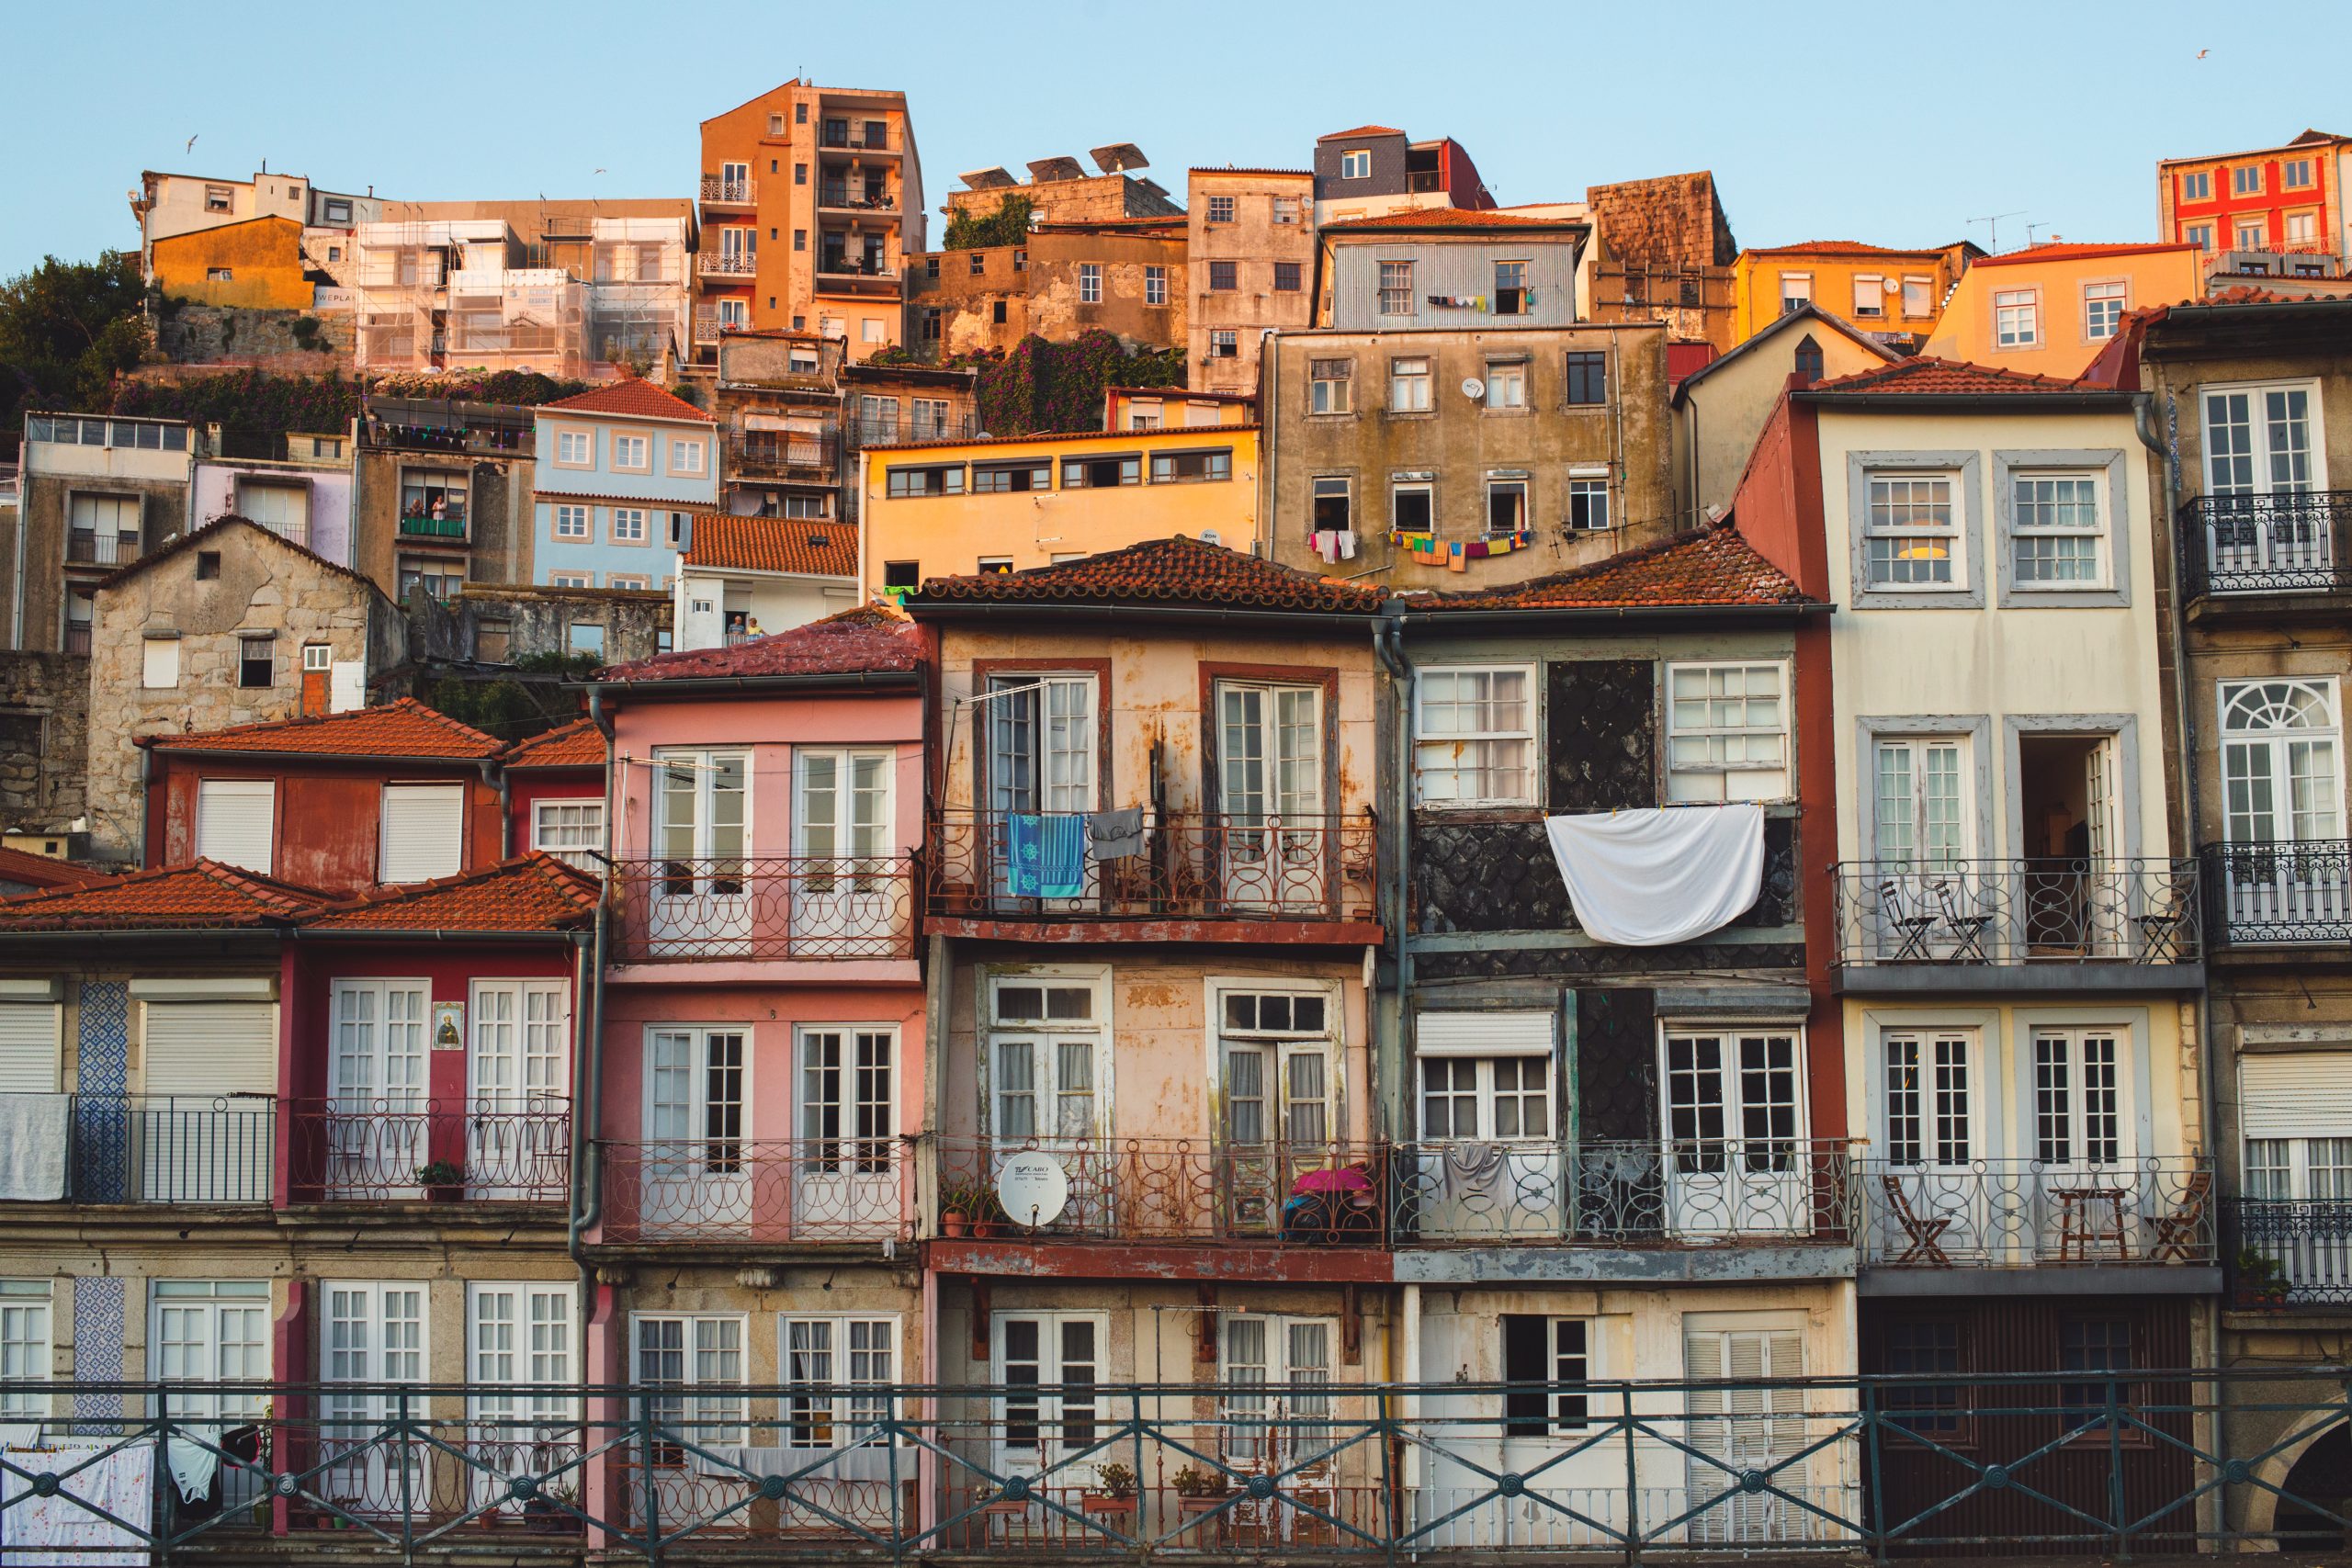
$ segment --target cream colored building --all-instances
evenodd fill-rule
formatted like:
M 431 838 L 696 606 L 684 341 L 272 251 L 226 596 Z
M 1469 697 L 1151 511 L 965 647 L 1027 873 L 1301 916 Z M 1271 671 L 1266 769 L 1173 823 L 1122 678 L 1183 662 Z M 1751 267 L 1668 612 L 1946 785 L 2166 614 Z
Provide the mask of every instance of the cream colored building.
M 1699 527 L 1712 508 L 1728 507 L 1758 438 L 1793 374 L 1805 383 L 1849 375 L 1893 362 L 1894 354 L 1840 318 L 1807 304 L 1787 312 L 1672 388 L 1672 481 L 1679 526 Z

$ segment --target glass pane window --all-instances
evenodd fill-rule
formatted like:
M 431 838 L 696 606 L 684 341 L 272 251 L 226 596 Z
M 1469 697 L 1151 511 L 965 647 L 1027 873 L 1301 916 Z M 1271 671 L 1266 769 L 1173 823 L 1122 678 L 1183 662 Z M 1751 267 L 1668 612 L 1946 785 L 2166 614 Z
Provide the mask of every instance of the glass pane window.
M 1378 312 L 1385 316 L 1402 316 L 1413 314 L 1413 263 L 1409 261 L 1383 261 L 1378 264 Z
M 1964 1370 L 1961 1325 L 1953 1319 L 1917 1320 L 1894 1319 L 1883 1326 L 1885 1372 L 1903 1377 L 1949 1376 L 1957 1379 Z M 1966 1387 L 1957 1381 L 1947 1383 L 1912 1383 L 1889 1386 L 1883 1396 L 1889 1420 L 1922 1436 L 1948 1441 L 1965 1432 Z
M 2105 578 L 2098 479 L 2091 475 L 2018 475 L 2013 481 L 2012 550 L 2015 581 L 2019 587 L 2097 584 Z
M 1783 665 L 1776 664 L 1674 664 L 1668 671 L 1668 800 L 1713 802 L 1784 798 L 1790 792 L 1787 761 L 1788 741 Z
M 1352 361 L 1345 359 L 1314 359 L 1309 362 L 1309 412 L 1317 414 L 1341 414 L 1352 412 Z
M 1391 412 L 1426 412 L 1432 408 L 1432 385 L 1431 362 L 1427 356 L 1400 357 L 1391 362 L 1391 389 L 1389 404 Z
M 1865 575 L 1869 586 L 1903 589 L 1945 589 L 1960 585 L 1954 565 L 1959 541 L 1952 476 L 1935 474 L 1873 474 L 1869 478 L 1864 545 Z
M 1532 698 L 1532 671 L 1525 668 L 1424 670 L 1416 682 L 1415 764 L 1420 800 L 1427 802 L 1481 802 L 1523 804 L 1532 802 L 1533 705 Z

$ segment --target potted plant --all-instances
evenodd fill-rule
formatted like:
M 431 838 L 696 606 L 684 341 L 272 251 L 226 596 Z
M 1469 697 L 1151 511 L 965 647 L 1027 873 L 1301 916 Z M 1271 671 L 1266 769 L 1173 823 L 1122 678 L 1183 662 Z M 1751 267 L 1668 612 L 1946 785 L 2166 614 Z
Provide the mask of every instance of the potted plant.
M 415 1168 L 414 1177 L 416 1185 L 424 1189 L 429 1201 L 440 1202 L 456 1201 L 463 1195 L 463 1173 L 455 1163 L 446 1160 L 436 1160 Z
M 1081 1508 L 1085 1513 L 1113 1516 L 1131 1516 L 1136 1513 L 1136 1475 L 1131 1468 L 1117 1462 L 1108 1462 L 1098 1467 L 1095 1474 L 1099 1488 L 1083 1492 L 1080 1498 Z
M 967 1181 L 950 1186 L 943 1192 L 941 1200 L 941 1231 L 945 1237 L 957 1238 L 970 1235 L 973 1220 L 986 1212 L 991 1199 L 986 1189 L 976 1183 Z
M 2286 1307 L 2290 1286 L 2284 1269 L 2276 1259 L 2252 1247 L 2241 1248 L 2236 1260 L 2236 1303 L 2241 1308 L 2262 1311 L 2280 1311 Z
M 1227 1478 L 1221 1473 L 1205 1472 L 1188 1463 L 1178 1471 L 1171 1479 L 1171 1485 L 1177 1494 L 1179 1512 L 1189 1529 L 1193 1522 L 1216 1512 L 1225 1502 L 1228 1489 Z M 1220 1519 L 1217 1529 L 1221 1535 L 1223 1525 Z M 1197 1538 L 1192 1544 L 1202 1544 Z
M 975 1201 L 975 1206 L 970 1212 L 973 1236 L 979 1238 L 991 1237 L 998 1234 L 1000 1227 L 1008 1223 L 1008 1217 L 992 1189 L 979 1188 Z

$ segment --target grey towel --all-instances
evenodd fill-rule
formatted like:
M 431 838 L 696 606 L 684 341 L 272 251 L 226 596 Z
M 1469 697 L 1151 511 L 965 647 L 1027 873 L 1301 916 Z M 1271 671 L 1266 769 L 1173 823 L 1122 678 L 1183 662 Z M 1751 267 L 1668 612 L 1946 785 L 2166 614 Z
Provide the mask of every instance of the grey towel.
M 0 1201 L 55 1201 L 65 1198 L 72 1122 L 72 1096 L 61 1093 L 0 1094 Z
M 1091 814 L 1088 819 L 1088 832 L 1092 857 L 1098 861 L 1125 858 L 1140 854 L 1144 849 L 1144 811 L 1141 806 Z

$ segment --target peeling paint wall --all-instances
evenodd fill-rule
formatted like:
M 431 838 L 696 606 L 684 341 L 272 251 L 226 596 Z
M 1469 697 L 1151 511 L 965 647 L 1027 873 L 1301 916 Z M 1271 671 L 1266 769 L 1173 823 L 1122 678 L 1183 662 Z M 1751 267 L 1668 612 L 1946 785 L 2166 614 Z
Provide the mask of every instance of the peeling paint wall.
M 1091 330 L 1109 330 L 1129 347 L 1167 348 L 1186 342 L 1187 254 L 1181 227 L 1162 232 L 1031 233 L 1023 245 L 945 251 L 907 260 L 910 343 L 922 351 L 947 356 L 1010 349 L 1032 333 L 1054 342 L 1068 342 Z M 1081 297 L 1081 265 L 1099 266 L 1099 299 L 1090 303 Z M 1158 304 L 1153 304 L 1148 268 L 1159 271 Z M 929 317 L 936 311 L 938 331 L 934 336 Z

